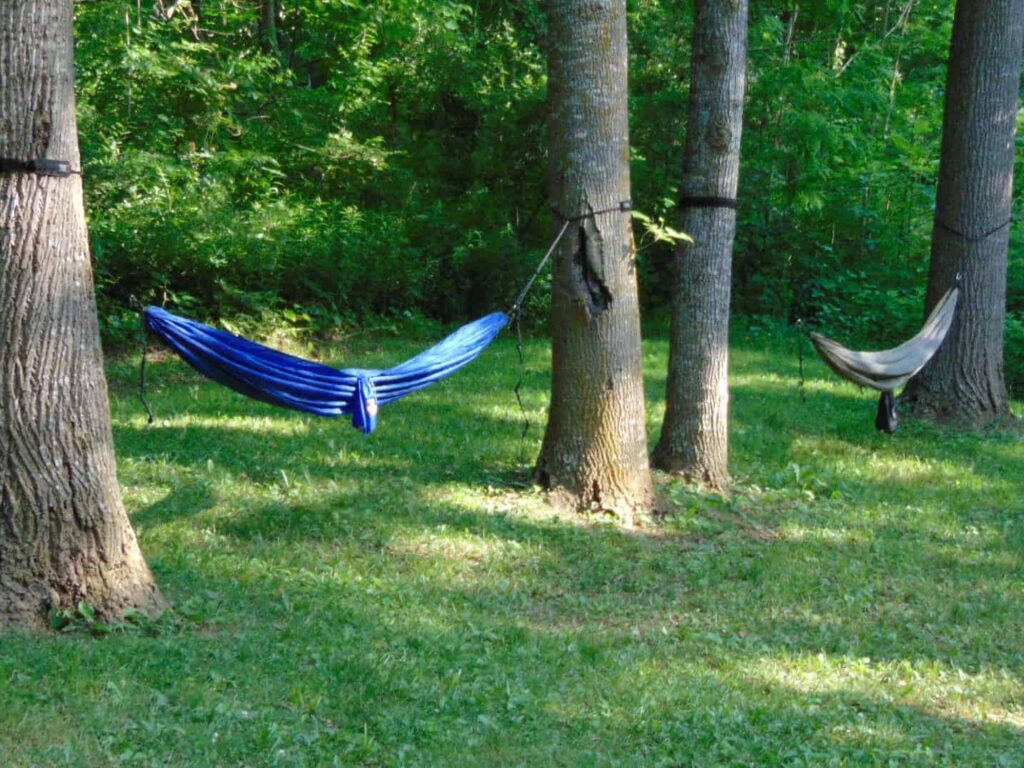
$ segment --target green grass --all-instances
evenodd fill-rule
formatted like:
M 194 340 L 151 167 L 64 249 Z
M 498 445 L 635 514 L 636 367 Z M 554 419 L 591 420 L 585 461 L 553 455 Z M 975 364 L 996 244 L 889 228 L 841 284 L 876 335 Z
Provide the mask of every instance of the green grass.
M 623 766 L 1024 765 L 1024 441 L 1013 435 L 952 435 L 911 423 L 892 438 L 873 432 L 874 397 L 833 379 L 817 360 L 807 362 L 806 403 L 800 398 L 794 337 L 746 332 L 734 344 L 732 465 L 737 489 L 728 500 L 669 482 L 663 488 L 678 510 L 668 519 L 629 531 L 605 520 L 558 516 L 524 481 L 540 437 L 550 362 L 545 343 L 529 343 L 525 391 L 534 426 L 524 445 L 512 388 L 517 377 L 514 346 L 505 338 L 457 377 L 383 410 L 378 434 L 363 438 L 343 420 L 322 420 L 263 406 L 201 381 L 176 361 L 153 365 L 150 394 L 159 421 L 146 428 L 128 361 L 110 366 L 120 480 L 146 555 L 175 613 L 159 622 L 95 637 L 82 620 L 55 636 L 0 636 L 0 762 L 5 766 L 273 766 L 365 765 Z M 329 358 L 364 364 L 406 357 L 423 342 L 365 338 L 331 351 Z M 667 344 L 656 338 L 645 347 L 652 437 L 662 414 Z

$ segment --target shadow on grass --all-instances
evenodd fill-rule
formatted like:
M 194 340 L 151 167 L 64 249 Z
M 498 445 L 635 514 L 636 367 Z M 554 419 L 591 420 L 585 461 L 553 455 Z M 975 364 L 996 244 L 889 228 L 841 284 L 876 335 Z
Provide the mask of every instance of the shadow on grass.
M 1008 585 L 1020 579 L 1020 527 L 1004 527 L 1002 537 L 964 548 L 955 532 L 941 532 L 913 510 L 897 511 L 902 519 L 893 523 L 893 503 L 940 504 L 951 490 L 943 482 L 956 472 L 974 479 L 975 486 L 956 490 L 965 520 L 1001 525 L 1001 514 L 983 515 L 996 485 L 1004 496 L 1024 491 L 1024 460 L 997 440 L 952 441 L 969 447 L 965 456 L 949 455 L 949 446 L 916 429 L 894 438 L 876 435 L 856 411 L 873 406 L 850 393 L 811 390 L 805 405 L 791 384 L 782 379 L 736 386 L 736 451 L 755 457 L 754 474 L 768 485 L 810 487 L 822 498 L 839 497 L 832 505 L 792 502 L 760 512 L 771 527 L 804 531 L 797 537 L 786 534 L 767 544 L 722 533 L 645 538 L 605 526 L 585 527 L 533 521 L 497 509 L 517 504 L 496 499 L 493 508 L 469 509 L 438 499 L 437 487 L 474 486 L 508 471 L 516 419 L 491 415 L 485 410 L 495 389 L 466 387 L 461 399 L 442 388 L 385 410 L 381 428 L 388 433 L 364 439 L 342 419 L 330 421 L 278 412 L 232 395 L 216 396 L 209 387 L 188 405 L 203 424 L 118 427 L 120 452 L 134 458 L 158 456 L 182 467 L 201 468 L 211 461 L 243 482 L 268 485 L 307 480 L 335 484 L 318 499 L 237 500 L 231 515 L 213 518 L 213 529 L 241 545 L 363 542 L 371 552 L 391 553 L 395 543 L 440 527 L 467 536 L 512 542 L 538 550 L 537 595 L 555 596 L 535 602 L 542 616 L 576 625 L 618 626 L 630 617 L 645 625 L 682 612 L 717 613 L 711 600 L 728 596 L 731 615 L 712 623 L 712 631 L 787 652 L 823 652 L 892 660 L 930 660 L 971 670 L 1020 668 L 1019 626 L 1004 599 Z M 167 498 L 137 515 L 148 525 L 171 520 L 177 510 L 208 509 L 212 499 Z M 903 476 L 888 471 L 887 463 L 908 459 L 932 462 Z M 580 596 L 604 595 L 609 608 L 588 612 L 574 607 Z M 867 504 L 882 504 L 883 512 L 864 513 Z M 800 478 L 786 474 L 799 464 Z
M 434 509 L 424 519 L 399 518 L 385 543 L 346 536 L 347 546 L 295 564 L 290 553 L 271 549 L 229 551 L 208 562 L 185 555 L 159 564 L 160 578 L 175 593 L 198 596 L 190 607 L 201 625 L 155 640 L 159 653 L 138 653 L 147 643 L 106 644 L 76 661 L 91 679 L 118 679 L 88 701 L 86 726 L 99 707 L 108 729 L 129 707 L 133 721 L 163 721 L 167 727 L 115 731 L 113 738 L 138 750 L 171 750 L 212 761 L 252 762 L 253 750 L 272 748 L 305 755 L 310 765 L 322 756 L 342 754 L 352 763 L 434 762 L 459 754 L 471 764 L 519 763 L 552 765 L 699 764 L 713 765 L 822 764 L 836 756 L 852 763 L 940 759 L 950 764 L 995 764 L 1000 755 L 1018 755 L 1021 730 L 907 702 L 915 692 L 896 679 L 872 691 L 852 689 L 850 682 L 830 679 L 831 688 L 806 689 L 773 668 L 794 649 L 816 654 L 816 642 L 778 642 L 778 631 L 814 638 L 814 630 L 791 623 L 749 621 L 742 615 L 748 606 L 721 602 L 725 568 L 706 584 L 693 584 L 712 599 L 681 598 L 658 578 L 640 582 L 644 554 L 653 544 L 610 528 L 593 531 L 539 526 L 453 508 Z M 422 529 L 426 523 L 535 545 L 552 555 L 526 565 L 516 556 L 479 561 L 454 576 L 422 562 L 443 554 L 399 548 L 395 532 Z M 54 694 L 72 718 L 84 704 L 59 689 Z M 772 574 L 766 572 L 749 587 L 763 593 Z M 859 658 L 859 647 L 829 652 Z M 560 620 L 545 622 L 550 607 Z
M 643 533 L 558 517 L 499 480 L 517 466 L 518 414 L 493 402 L 507 393 L 487 367 L 467 370 L 457 387 L 441 387 L 384 410 L 380 434 L 365 439 L 346 423 L 288 414 L 192 383 L 160 390 L 162 421 L 146 430 L 135 404 L 118 403 L 117 448 L 130 470 L 167 492 L 135 513 L 157 579 L 188 622 L 157 637 L 5 639 L 0 659 L 0 733 L 14 764 L 347 765 L 435 764 L 650 765 L 1017 764 L 1024 762 L 1019 713 L 1024 634 L 1020 612 L 1022 524 L 1003 504 L 1020 497 L 1022 458 L 1011 443 L 973 438 L 932 444 L 932 434 L 915 428 L 892 439 L 872 434 L 873 404 L 845 392 L 810 390 L 806 407 L 784 377 L 736 385 L 734 436 L 738 465 L 767 491 L 740 511 L 774 534 L 760 539 L 699 507 Z M 948 480 L 958 474 L 967 482 L 951 508 Z M 983 722 L 970 714 L 975 705 L 1008 720 Z M 741 504 L 702 496 L 705 507 Z
M 215 505 L 216 499 L 213 484 L 207 479 L 195 479 L 179 484 L 172 491 L 159 500 L 133 515 L 134 524 L 146 526 L 158 525 L 180 519 L 184 516 L 193 517 L 210 509 Z
M 378 433 L 366 437 L 352 428 L 348 417 L 325 419 L 277 411 L 244 401 L 232 407 L 183 415 L 168 414 L 149 426 L 134 422 L 114 425 L 119 456 L 139 460 L 163 460 L 184 468 L 205 467 L 211 462 L 238 476 L 259 483 L 278 483 L 282 471 L 316 479 L 343 479 L 348 477 L 413 478 L 422 483 L 448 482 L 455 474 L 469 478 L 494 471 L 497 465 L 507 466 L 508 459 L 498 459 L 509 445 L 516 445 L 522 426 L 515 414 L 505 417 L 489 414 L 464 401 L 460 406 L 423 401 L 398 403 L 385 408 Z M 427 455 L 432 463 L 421 461 Z
M 698 616 L 697 629 L 733 639 L 744 652 L 826 653 L 893 661 L 931 661 L 970 671 L 1024 668 L 1024 627 L 1014 605 L 1023 574 L 1015 539 L 978 539 L 974 544 L 906 522 L 885 521 L 849 528 L 840 515 L 822 516 L 805 507 L 787 505 L 761 512 L 764 522 L 786 532 L 766 542 L 724 522 L 711 526 L 698 520 L 692 530 L 641 535 L 606 524 L 582 525 L 557 517 L 529 517 L 516 510 L 520 500 L 500 493 L 473 508 L 440 498 L 415 476 L 375 494 L 366 490 L 377 481 L 376 469 L 348 468 L 353 487 L 299 500 L 236 499 L 227 514 L 213 516 L 203 524 L 237 547 L 269 546 L 282 552 L 311 549 L 328 559 L 349 551 L 355 559 L 379 556 L 400 573 L 415 569 L 415 563 L 450 564 L 458 578 L 437 580 L 423 598 L 428 604 L 452 597 L 485 605 L 521 606 L 538 626 L 596 627 L 615 636 L 643 627 L 686 625 Z M 167 510 L 191 502 L 167 499 L 136 514 L 150 524 L 169 517 Z M 470 586 L 459 580 L 472 575 Z

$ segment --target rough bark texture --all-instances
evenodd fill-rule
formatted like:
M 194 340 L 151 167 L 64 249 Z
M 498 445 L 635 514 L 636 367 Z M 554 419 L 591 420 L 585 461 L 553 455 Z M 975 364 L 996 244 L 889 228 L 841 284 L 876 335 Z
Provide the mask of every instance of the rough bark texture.
M 550 415 L 536 471 L 537 481 L 552 491 L 552 499 L 575 508 L 611 511 L 630 523 L 637 512 L 650 508 L 653 496 L 647 451 L 639 311 L 631 225 L 628 213 L 617 211 L 586 217 L 570 225 L 555 257 L 552 300 L 553 374 Z M 550 38 L 549 70 L 550 142 L 552 200 L 566 217 L 613 207 L 630 198 L 627 84 L 626 0 L 550 0 L 548 7 Z
M 715 487 L 723 487 L 727 480 L 728 438 L 728 338 L 732 256 L 737 214 L 732 208 L 688 206 L 681 203 L 681 228 L 695 240 L 677 247 L 666 415 L 654 457 L 654 465 Z M 738 186 L 747 45 L 747 0 L 696 0 L 691 87 L 682 190 L 683 196 L 735 198 Z
M 124 510 L 118 487 L 79 176 L 53 178 L 24 173 L 0 174 L 0 627 L 44 625 L 49 611 L 88 600 L 103 616 L 117 615 L 127 607 L 155 610 L 161 601 Z M 0 5 L 0 156 L 24 159 L 45 158 L 71 161 L 72 168 L 80 168 L 75 117 L 71 0 L 1 0 Z
M 956 8 L 948 74 L 940 169 L 926 306 L 929 312 L 961 271 L 963 291 L 957 313 L 945 344 L 919 376 L 911 381 L 903 398 L 913 415 L 970 427 L 1011 417 L 1003 366 L 1005 307 L 1016 126 L 1024 41 L 1024 0 L 959 0 Z

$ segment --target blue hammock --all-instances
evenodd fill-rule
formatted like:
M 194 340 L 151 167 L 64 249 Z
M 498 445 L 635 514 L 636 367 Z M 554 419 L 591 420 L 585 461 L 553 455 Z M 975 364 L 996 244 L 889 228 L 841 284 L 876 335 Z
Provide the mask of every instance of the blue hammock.
M 453 374 L 476 358 L 509 322 L 508 315 L 496 312 L 465 325 L 434 346 L 398 366 L 385 370 L 348 368 L 339 370 L 277 351 L 227 332 L 179 316 L 151 305 L 144 310 L 144 325 L 195 369 L 207 377 L 248 397 L 275 405 L 324 416 L 352 415 L 352 424 L 367 435 L 376 429 L 378 408 Z

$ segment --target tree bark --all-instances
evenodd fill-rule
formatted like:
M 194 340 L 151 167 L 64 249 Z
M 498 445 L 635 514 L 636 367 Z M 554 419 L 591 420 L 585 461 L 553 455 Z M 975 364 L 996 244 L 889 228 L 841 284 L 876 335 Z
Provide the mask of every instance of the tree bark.
M 571 222 L 556 254 L 553 270 L 552 321 L 553 380 L 549 418 L 536 470 L 537 480 L 550 491 L 552 500 L 573 508 L 608 511 L 631 523 L 637 513 L 649 509 L 654 500 L 647 451 L 640 323 L 631 222 L 628 212 L 615 210 L 586 216 Z M 549 0 L 549 140 L 552 200 L 563 216 L 572 217 L 615 208 L 630 197 L 626 20 L 626 0 Z
M 259 32 L 261 49 L 265 55 L 279 55 L 279 46 L 277 30 L 277 0 L 260 0 L 260 17 Z
M 903 398 L 914 416 L 971 427 L 1011 417 L 1003 363 L 1006 287 L 1015 148 L 1015 135 L 1024 44 L 1024 0 L 958 0 L 955 13 L 948 74 L 938 190 L 932 238 L 926 314 L 961 273 L 963 288 L 958 309 L 946 341 L 930 363 L 909 385 Z
M 686 197 L 735 199 L 738 187 L 747 47 L 747 0 L 696 0 L 690 100 L 682 186 L 681 227 L 695 241 L 677 246 L 666 413 L 653 464 L 718 489 L 726 485 L 728 473 L 728 343 L 732 256 L 736 224 L 736 209 L 713 204 L 687 204 Z
M 88 601 L 103 617 L 114 617 L 130 607 L 152 612 L 162 603 L 125 512 L 118 486 L 82 199 L 81 176 L 47 177 L 28 172 L 0 173 L 0 627 L 44 625 L 50 611 Z M 73 169 L 80 168 L 75 115 L 71 0 L 4 0 L 0 5 L 0 156 L 21 159 L 45 158 L 69 161 Z

